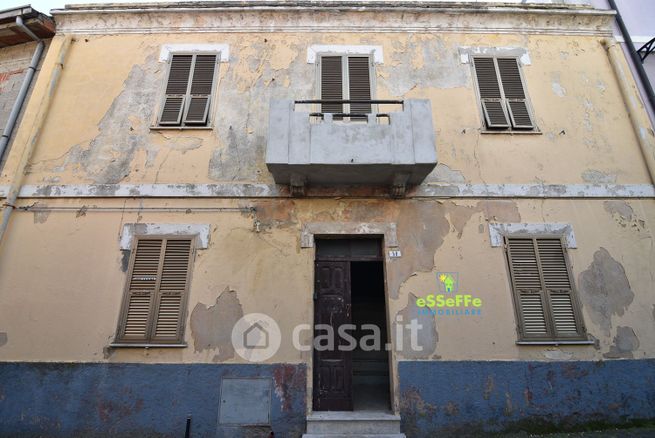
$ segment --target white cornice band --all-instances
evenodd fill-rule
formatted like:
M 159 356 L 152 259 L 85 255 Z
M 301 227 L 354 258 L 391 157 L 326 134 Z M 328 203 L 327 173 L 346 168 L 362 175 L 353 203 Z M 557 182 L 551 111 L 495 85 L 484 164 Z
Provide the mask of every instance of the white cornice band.
M 342 2 L 335 1 L 326 6 L 294 6 L 290 4 L 274 7 L 261 6 L 225 7 L 159 7 L 155 5 L 142 8 L 101 7 L 97 9 L 68 9 L 51 11 L 57 17 L 57 32 L 65 34 L 177 33 L 300 32 L 413 32 L 497 33 L 502 34 L 514 33 L 611 36 L 613 12 L 591 9 L 541 5 L 537 7 L 502 6 L 471 4 L 467 7 L 461 6 L 417 7 L 416 4 L 427 4 L 427 2 L 401 2 L 397 5 L 389 4 L 372 6 L 365 2 L 356 2 L 358 6 L 339 6 Z
M 287 187 L 270 184 L 226 183 L 214 184 L 98 184 L 62 185 L 24 185 L 20 191 L 19 198 L 274 198 L 290 196 Z M 655 198 L 655 186 L 648 184 L 423 184 L 408 191 L 407 198 L 504 198 L 509 199 L 524 198 L 528 199 L 555 198 Z M 343 188 L 315 188 L 309 187 L 307 193 L 308 197 L 386 197 L 385 190 L 372 190 L 369 195 Z M 0 197 L 5 197 L 9 186 L 0 186 Z

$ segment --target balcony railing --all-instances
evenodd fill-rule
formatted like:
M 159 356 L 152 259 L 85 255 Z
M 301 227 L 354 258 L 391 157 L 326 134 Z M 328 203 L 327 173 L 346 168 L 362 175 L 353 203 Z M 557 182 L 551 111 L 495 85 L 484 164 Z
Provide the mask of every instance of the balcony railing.
M 407 184 L 420 184 L 437 164 L 437 159 L 431 109 L 429 100 L 272 100 L 269 118 L 269 135 L 266 159 L 267 165 L 277 183 L 290 185 L 293 194 L 302 195 L 307 184 L 320 186 L 365 184 L 370 185 L 389 185 L 393 196 L 403 196 Z M 326 106 L 339 112 L 325 111 Z M 386 110 L 390 105 L 399 110 Z M 304 111 L 297 109 L 313 105 Z
M 326 105 L 348 105 L 350 108 L 353 104 L 359 106 L 364 105 L 368 107 L 371 111 L 364 112 L 351 112 L 347 113 L 326 111 L 318 112 L 313 112 L 308 115 L 311 117 L 317 117 L 324 121 L 326 115 L 331 116 L 335 120 L 341 120 L 345 119 L 356 120 L 367 120 L 369 116 L 373 115 L 377 119 L 384 118 L 388 121 L 390 118 L 390 113 L 376 112 L 371 110 L 375 107 L 382 105 L 403 105 L 405 101 L 399 100 L 296 100 L 294 105 L 320 105 L 321 109 Z

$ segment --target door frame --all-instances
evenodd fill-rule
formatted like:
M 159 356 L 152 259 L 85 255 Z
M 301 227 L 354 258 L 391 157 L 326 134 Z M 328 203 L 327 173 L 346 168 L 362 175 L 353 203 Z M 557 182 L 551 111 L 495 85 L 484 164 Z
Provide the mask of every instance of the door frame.
M 390 301 L 387 277 L 387 268 L 388 258 L 385 251 L 389 245 L 387 233 L 311 233 L 313 242 L 312 266 L 312 294 L 310 298 L 311 306 L 312 349 L 308 359 L 307 388 L 307 414 L 314 412 L 313 408 L 314 388 L 314 361 L 313 340 L 315 320 L 315 303 L 313 298 L 316 279 L 315 262 L 320 261 L 380 261 L 382 265 L 384 288 L 387 335 L 386 343 L 390 343 L 395 348 L 395 344 L 392 340 L 392 334 L 394 330 L 392 323 L 393 319 L 390 312 Z M 338 258 L 317 258 L 316 240 L 328 240 L 326 239 L 339 240 L 369 239 L 378 241 L 381 253 L 379 257 L 372 258 L 368 257 Z M 392 347 L 388 352 L 389 382 L 388 386 L 392 412 L 399 413 L 399 404 L 396 396 L 395 377 L 397 373 L 397 367 L 395 351 Z M 396 247 L 395 226 L 393 226 L 394 234 L 391 239 L 393 243 L 392 247 Z

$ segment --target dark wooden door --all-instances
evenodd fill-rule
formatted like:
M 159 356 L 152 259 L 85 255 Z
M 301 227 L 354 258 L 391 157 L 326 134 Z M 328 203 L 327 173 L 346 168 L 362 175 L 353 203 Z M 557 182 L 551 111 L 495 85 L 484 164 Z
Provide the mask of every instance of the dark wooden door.
M 314 311 L 316 325 L 323 324 L 332 326 L 334 334 L 334 349 L 323 351 L 314 350 L 313 410 L 320 411 L 347 411 L 352 410 L 352 378 L 351 351 L 340 351 L 338 347 L 346 343 L 338 335 L 338 329 L 341 324 L 351 324 L 351 304 L 350 261 L 316 261 Z M 314 336 L 326 335 L 327 331 L 314 328 Z

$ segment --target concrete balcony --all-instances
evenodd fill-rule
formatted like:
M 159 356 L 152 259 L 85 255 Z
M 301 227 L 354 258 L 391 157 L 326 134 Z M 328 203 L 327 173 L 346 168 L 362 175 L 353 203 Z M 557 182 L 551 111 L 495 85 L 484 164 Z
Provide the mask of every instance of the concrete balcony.
M 302 196 L 306 185 L 324 186 L 345 185 L 389 185 L 392 197 L 403 197 L 407 186 L 421 183 L 437 164 L 437 158 L 430 100 L 380 101 L 369 101 L 374 107 L 392 105 L 400 110 L 385 113 L 375 112 L 367 114 L 333 114 L 297 110 L 301 106 L 318 105 L 321 101 L 272 100 L 270 109 L 269 134 L 266 158 L 267 166 L 277 184 L 290 184 L 292 194 Z M 338 101 L 345 104 L 362 103 L 353 101 Z

